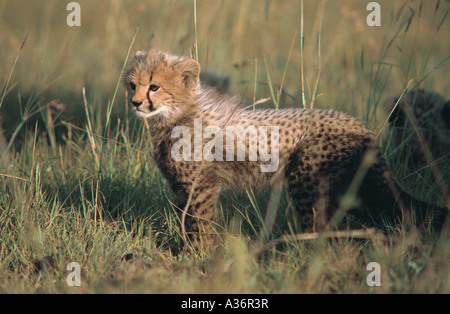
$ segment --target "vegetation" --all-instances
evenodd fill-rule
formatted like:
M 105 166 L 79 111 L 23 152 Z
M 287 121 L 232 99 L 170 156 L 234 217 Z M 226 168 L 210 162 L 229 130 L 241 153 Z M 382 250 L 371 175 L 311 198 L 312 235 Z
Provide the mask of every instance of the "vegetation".
M 398 180 L 420 198 L 441 204 L 445 202 L 442 189 L 430 167 L 411 169 L 398 150 L 407 149 L 407 143 L 393 148 L 380 106 L 386 96 L 401 94 L 405 89 L 424 88 L 446 94 L 449 90 L 449 40 L 448 1 L 379 1 L 382 11 L 380 28 L 366 25 L 367 12 L 363 1 L 258 1 L 254 0 L 198 1 L 81 0 L 81 27 L 68 27 L 66 1 L 0 1 L 1 51 L 0 117 L 4 132 L 0 139 L 0 293 L 412 293 L 450 293 L 450 245 L 448 224 L 439 237 L 428 230 L 406 230 L 405 226 L 396 226 L 388 236 L 363 230 L 322 236 L 299 235 L 295 212 L 284 192 L 278 195 L 253 191 L 227 191 L 221 197 L 217 220 L 225 229 L 216 248 L 197 254 L 188 248 L 184 254 L 180 223 L 170 200 L 170 190 L 153 163 L 151 140 L 147 125 L 127 112 L 124 88 L 118 86 L 129 51 L 157 48 L 176 54 L 195 55 L 204 70 L 231 77 L 231 93 L 242 96 L 248 107 L 261 99 L 271 98 L 255 107 L 301 107 L 332 108 L 354 114 L 374 130 Z M 77 262 L 81 267 L 81 287 L 69 287 L 66 282 L 69 262 Z M 381 268 L 381 286 L 368 286 L 366 282 L 369 262 L 378 262 Z M 275 227 L 267 229 L 266 216 L 274 207 L 277 212 Z M 437 163 L 438 171 L 448 184 L 449 166 Z

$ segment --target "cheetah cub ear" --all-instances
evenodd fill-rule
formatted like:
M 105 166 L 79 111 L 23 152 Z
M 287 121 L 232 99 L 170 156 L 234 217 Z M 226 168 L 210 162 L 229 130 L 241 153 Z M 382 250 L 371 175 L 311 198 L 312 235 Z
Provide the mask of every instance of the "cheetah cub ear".
M 134 59 L 136 60 L 145 56 L 146 54 L 146 52 L 142 51 L 138 51 L 140 50 L 136 51 L 134 55 Z
M 201 69 L 201 68 L 198 62 L 192 59 L 185 59 L 176 64 L 175 68 L 181 71 L 181 76 L 186 88 L 191 88 L 195 87 L 196 83 L 198 82 Z

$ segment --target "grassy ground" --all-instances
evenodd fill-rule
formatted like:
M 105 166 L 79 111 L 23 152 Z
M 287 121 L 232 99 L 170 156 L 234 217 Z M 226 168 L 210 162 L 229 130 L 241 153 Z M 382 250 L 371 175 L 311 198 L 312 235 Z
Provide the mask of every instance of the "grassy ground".
M 67 27 L 66 2 L 57 0 L 39 1 L 0 1 L 1 115 L 4 134 L 0 142 L 0 293 L 92 293 L 96 292 L 197 293 L 450 293 L 450 282 L 448 229 L 437 239 L 416 231 L 405 232 L 401 226 L 384 239 L 366 232 L 362 237 L 298 239 L 297 218 L 284 193 L 278 206 L 278 217 L 272 234 L 259 241 L 271 193 L 258 194 L 251 191 L 230 191 L 222 195 L 217 218 L 226 231 L 221 237 L 222 243 L 217 249 L 199 254 L 174 255 L 183 247 L 178 219 L 170 202 L 170 191 L 153 163 L 150 139 L 146 125 L 127 113 L 124 88 L 116 89 L 135 29 L 140 26 L 131 50 L 157 48 L 176 54 L 196 54 L 203 70 L 216 72 L 232 78 L 231 93 L 242 96 L 247 103 L 270 97 L 261 107 L 307 107 L 332 108 L 353 113 L 374 130 L 397 178 L 417 196 L 429 201 L 444 202 L 442 193 L 430 169 L 411 169 L 390 144 L 380 107 L 385 96 L 400 94 L 405 87 L 434 89 L 448 97 L 449 41 L 448 1 L 381 1 L 381 27 L 369 27 L 366 23 L 367 12 L 363 1 L 305 1 L 302 19 L 300 1 L 97 1 L 81 0 L 81 27 Z M 381 287 L 369 287 L 366 282 L 369 262 L 378 262 L 381 268 Z M 66 284 L 69 262 L 77 262 L 81 267 L 81 287 L 71 287 Z M 439 171 L 448 182 L 449 165 L 440 165 Z M 302 50 L 300 43 L 302 28 L 304 38 Z

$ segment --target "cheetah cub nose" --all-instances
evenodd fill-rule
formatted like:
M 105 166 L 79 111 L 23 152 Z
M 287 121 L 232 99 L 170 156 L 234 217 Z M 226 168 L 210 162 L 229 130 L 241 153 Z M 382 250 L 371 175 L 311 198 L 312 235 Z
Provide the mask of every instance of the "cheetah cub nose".
M 135 107 L 139 107 L 142 103 L 143 102 L 138 102 L 132 101 L 132 103 Z

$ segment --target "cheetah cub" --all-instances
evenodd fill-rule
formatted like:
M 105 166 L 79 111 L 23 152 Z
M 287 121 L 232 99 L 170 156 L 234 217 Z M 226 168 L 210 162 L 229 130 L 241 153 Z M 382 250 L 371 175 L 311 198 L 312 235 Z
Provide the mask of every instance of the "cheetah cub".
M 177 197 L 174 202 L 179 209 L 188 208 L 186 224 L 193 243 L 199 243 L 201 236 L 213 233 L 211 225 L 219 192 L 227 188 L 255 189 L 272 186 L 281 180 L 286 183 L 304 231 L 326 229 L 333 215 L 340 206 L 342 196 L 348 191 L 355 178 L 359 178 L 358 189 L 358 201 L 348 206 L 353 215 L 382 227 L 385 220 L 393 221 L 405 216 L 410 206 L 421 210 L 420 216 L 424 218 L 427 205 L 403 191 L 392 176 L 371 132 L 354 117 L 333 110 L 291 109 L 244 110 L 239 108 L 239 100 L 202 85 L 199 81 L 200 65 L 193 59 L 175 56 L 155 50 L 147 52 L 136 52 L 134 62 L 124 76 L 124 83 L 128 89 L 129 105 L 136 115 L 148 121 L 153 143 L 155 161 Z M 432 217 L 442 223 L 448 210 L 430 205 Z
M 400 97 L 390 97 L 386 98 L 383 104 L 383 108 L 386 114 L 390 114 L 388 121 L 391 128 L 393 142 L 397 147 L 406 141 L 407 145 L 403 153 L 404 160 L 408 161 L 409 165 L 415 169 L 419 169 L 428 165 L 419 139 L 407 113 L 405 106 L 409 106 L 420 131 L 429 148 L 433 158 L 439 163 L 444 165 L 449 163 L 450 159 L 450 100 L 447 100 L 441 95 L 436 92 L 422 89 L 418 89 L 407 92 L 396 106 L 395 105 Z

